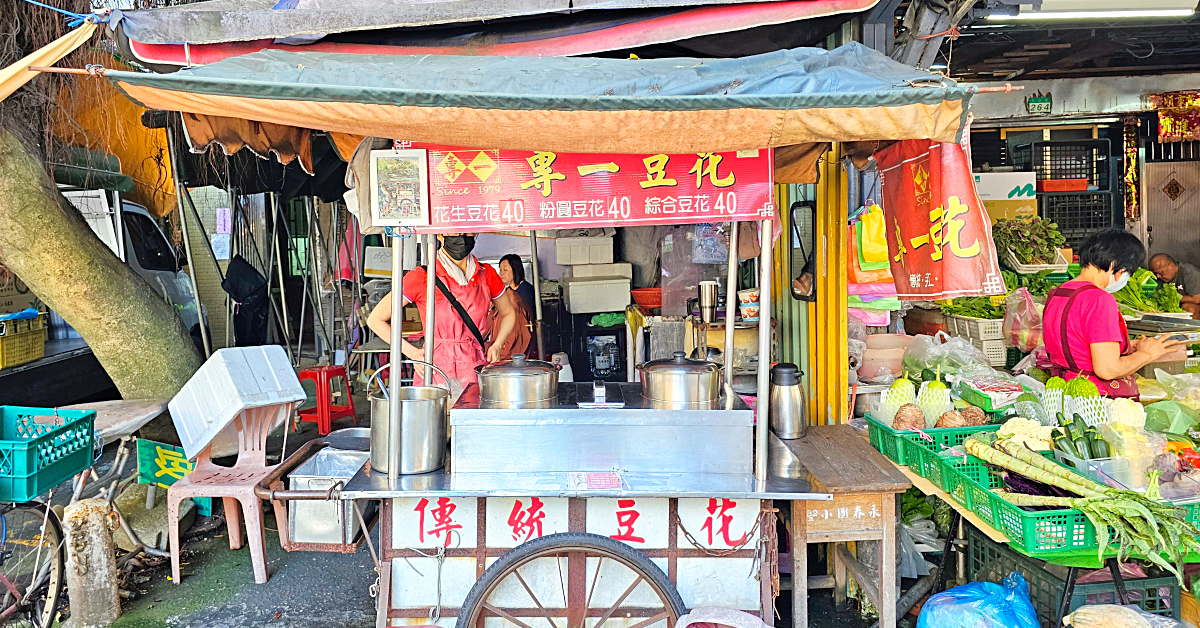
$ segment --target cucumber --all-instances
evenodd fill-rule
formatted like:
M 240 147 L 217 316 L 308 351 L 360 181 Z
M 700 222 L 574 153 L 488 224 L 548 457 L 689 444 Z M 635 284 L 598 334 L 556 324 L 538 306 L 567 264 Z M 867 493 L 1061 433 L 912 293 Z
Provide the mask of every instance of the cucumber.
M 1080 414 L 1075 413 L 1072 419 L 1073 423 L 1072 430 L 1073 439 L 1077 441 L 1081 438 L 1085 438 L 1085 433 L 1088 426 Z
M 1097 443 L 1098 436 L 1094 427 L 1088 427 L 1085 431 L 1085 437 L 1089 446 L 1089 457 L 1093 459 L 1104 457 L 1100 454 L 1100 449 Z
M 1052 437 L 1053 442 L 1057 449 L 1073 457 L 1078 458 L 1078 453 L 1075 449 L 1074 445 L 1070 439 L 1065 434 L 1063 428 L 1057 428 Z
M 1081 433 L 1073 438 L 1073 442 L 1081 460 L 1089 460 L 1091 457 L 1091 452 L 1088 441 L 1085 434 Z

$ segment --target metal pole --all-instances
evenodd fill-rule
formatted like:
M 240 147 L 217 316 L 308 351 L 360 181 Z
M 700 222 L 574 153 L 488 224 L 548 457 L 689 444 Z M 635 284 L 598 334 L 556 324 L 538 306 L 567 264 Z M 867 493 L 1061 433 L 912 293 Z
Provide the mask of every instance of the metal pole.
M 279 208 L 278 197 L 275 193 L 271 193 L 270 197 L 272 205 L 272 236 L 274 256 L 277 261 L 277 274 L 280 288 L 281 316 L 283 323 L 283 327 L 290 353 L 290 330 L 289 313 L 287 308 L 286 295 L 284 284 L 283 266 L 285 262 L 280 251 L 278 233 L 279 222 L 282 218 L 282 213 Z
M 533 286 L 535 293 L 535 322 L 534 324 L 539 358 L 548 361 L 545 351 L 542 326 L 542 319 L 543 315 L 540 288 L 540 273 L 538 263 L 538 257 L 536 231 L 532 230 L 529 232 L 531 251 L 531 265 L 533 281 Z
M 739 222 L 730 222 L 730 229 L 727 280 L 727 304 L 725 322 L 725 336 L 723 357 L 726 383 L 732 386 L 733 376 L 733 355 L 735 323 L 738 301 L 736 293 L 738 284 L 738 256 L 737 252 Z
M 767 476 L 767 465 L 769 397 L 769 374 L 771 363 L 770 347 L 771 343 L 772 237 L 772 224 L 770 219 L 760 221 L 759 235 L 761 252 L 759 273 L 760 311 L 758 334 L 757 407 L 757 420 L 755 434 L 755 476 L 758 483 L 765 483 Z
M 395 485 L 399 477 L 400 455 L 400 448 L 397 441 L 401 436 L 401 405 L 400 401 L 402 346 L 403 298 L 402 294 L 403 276 L 403 257 L 404 239 L 399 236 L 392 236 L 392 286 L 389 391 L 389 415 L 388 476 L 390 484 Z
M 423 328 L 424 342 L 424 360 L 427 364 L 424 368 L 424 374 L 423 381 L 425 386 L 432 386 L 433 368 L 428 364 L 433 364 L 435 336 L 434 329 L 435 318 L 437 238 L 436 234 L 427 234 L 426 239 L 425 258 L 427 279 L 426 284 L 426 302 Z M 446 386 L 449 387 L 449 382 L 445 382 Z
M 311 265 L 310 272 L 313 293 L 312 298 L 315 312 L 314 317 L 314 349 L 318 349 L 319 341 L 323 339 L 327 350 L 332 346 L 329 336 L 320 295 L 321 269 L 317 247 L 321 246 L 320 241 L 316 215 L 316 205 L 314 197 L 305 197 L 309 221 L 308 246 Z M 317 359 L 320 361 L 323 351 L 315 351 Z M 317 322 L 320 326 L 320 336 L 317 335 Z
M 203 347 L 206 359 L 211 356 L 212 350 L 203 309 L 201 305 L 195 274 L 196 270 L 194 263 L 182 193 L 183 183 L 181 179 L 176 161 L 175 140 L 173 128 L 168 125 L 167 131 L 172 172 L 177 200 L 177 209 L 179 213 L 183 238 L 185 253 L 188 265 L 188 275 L 198 318 Z

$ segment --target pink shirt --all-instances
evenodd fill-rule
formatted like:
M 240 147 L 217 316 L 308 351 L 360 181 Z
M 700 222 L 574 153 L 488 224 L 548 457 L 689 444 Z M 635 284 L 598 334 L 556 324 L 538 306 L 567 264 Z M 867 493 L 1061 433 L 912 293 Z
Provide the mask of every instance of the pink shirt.
M 1119 342 L 1122 354 L 1128 348 L 1128 333 L 1114 296 L 1099 288 L 1083 290 L 1076 295 L 1069 314 L 1063 312 L 1069 298 L 1061 297 L 1048 298 L 1043 315 L 1043 332 L 1044 343 L 1052 363 L 1065 371 L 1070 371 L 1070 367 L 1062 349 L 1062 317 L 1067 314 L 1066 328 L 1067 334 L 1067 344 L 1077 368 L 1081 371 L 1093 372 L 1090 344 L 1105 342 Z M 1084 281 L 1072 281 L 1063 284 L 1062 288 L 1069 289 L 1087 285 Z M 1104 381 L 1090 374 L 1089 378 L 1104 390 Z

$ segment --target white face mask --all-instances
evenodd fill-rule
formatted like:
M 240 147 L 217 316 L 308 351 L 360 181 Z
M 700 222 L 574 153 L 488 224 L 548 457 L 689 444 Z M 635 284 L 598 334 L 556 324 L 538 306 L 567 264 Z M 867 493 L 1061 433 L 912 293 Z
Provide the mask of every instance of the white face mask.
M 1115 278 L 1111 280 L 1106 288 L 1107 293 L 1115 293 L 1119 291 L 1127 285 L 1130 279 L 1130 273 L 1124 271 L 1118 280 Z

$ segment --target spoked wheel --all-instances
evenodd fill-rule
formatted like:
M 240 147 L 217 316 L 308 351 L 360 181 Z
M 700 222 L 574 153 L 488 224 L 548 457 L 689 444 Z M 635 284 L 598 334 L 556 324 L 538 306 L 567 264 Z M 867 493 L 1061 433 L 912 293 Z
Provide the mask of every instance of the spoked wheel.
M 49 505 L 34 503 L 7 506 L 0 510 L 0 625 L 5 628 L 27 626 L 35 628 L 47 628 L 52 625 L 57 613 L 57 603 L 63 588 L 65 549 L 60 521 Z
M 552 628 L 672 628 L 679 617 L 686 612 L 682 599 L 666 575 L 648 557 L 627 545 L 607 537 L 585 533 L 562 533 L 545 536 L 526 543 L 508 552 L 487 569 L 468 594 L 458 617 L 456 628 L 483 628 L 487 619 L 487 628 L 540 628 L 546 623 Z

